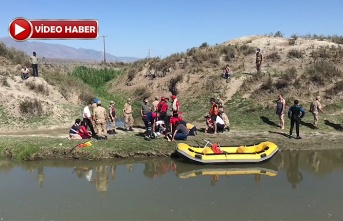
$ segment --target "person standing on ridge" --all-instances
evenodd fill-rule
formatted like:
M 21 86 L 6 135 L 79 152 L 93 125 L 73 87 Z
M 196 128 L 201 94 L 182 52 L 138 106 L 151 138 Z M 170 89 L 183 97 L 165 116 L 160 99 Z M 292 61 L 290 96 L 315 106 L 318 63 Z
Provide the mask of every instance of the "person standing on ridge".
M 33 73 L 32 73 L 35 78 L 38 77 L 38 58 L 36 56 L 36 52 L 33 52 L 33 54 L 30 58 L 31 66 L 32 64 Z
M 280 127 L 283 131 L 284 129 L 284 116 L 286 107 L 286 103 L 285 100 L 281 94 L 280 93 L 279 98 L 277 102 L 276 109 L 276 114 L 278 115 L 280 123 Z
M 261 65 L 263 61 L 263 56 L 261 51 L 260 48 L 257 48 L 256 55 L 256 67 L 258 74 L 261 70 Z
M 296 127 L 296 132 L 297 136 L 296 139 L 301 139 L 299 129 L 300 125 L 300 121 L 302 117 L 303 118 L 305 114 L 305 111 L 301 108 L 303 107 L 299 106 L 299 102 L 298 100 L 294 100 L 294 105 L 290 107 L 288 113 L 288 117 L 291 121 L 290 131 L 289 138 L 292 138 L 292 134 L 294 126 L 295 123 Z
M 312 103 L 310 107 L 310 112 L 312 112 L 314 119 L 313 127 L 314 126 L 317 130 L 318 128 L 318 122 L 319 116 L 319 112 L 324 113 L 321 106 L 320 100 L 320 96 L 317 96 L 315 101 L 313 102 Z
M 129 98 L 128 97 L 127 101 L 124 106 L 123 110 L 125 122 L 125 127 L 126 131 L 133 131 L 133 129 L 132 127 L 134 123 L 133 114 L 132 106 L 131 103 L 131 99 Z

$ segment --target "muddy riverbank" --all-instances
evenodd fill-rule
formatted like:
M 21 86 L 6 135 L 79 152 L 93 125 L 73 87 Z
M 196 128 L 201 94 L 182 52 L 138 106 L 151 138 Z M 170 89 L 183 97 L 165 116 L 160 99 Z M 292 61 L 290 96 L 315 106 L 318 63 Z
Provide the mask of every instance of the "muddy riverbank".
M 133 132 L 129 132 L 119 131 L 118 135 L 109 136 L 109 140 L 91 140 L 92 146 L 83 148 L 76 148 L 71 151 L 74 146 L 85 141 L 70 141 L 66 138 L 65 129 L 59 129 L 51 130 L 16 133 L 11 132 L 5 133 L 0 133 L 0 152 L 1 156 L 10 157 L 19 160 L 59 159 L 81 159 L 92 160 L 118 158 L 143 157 L 161 157 L 170 156 L 175 150 L 177 142 L 167 142 L 164 138 L 159 138 L 149 141 L 143 140 L 143 130 L 138 128 Z M 239 131 L 232 131 L 217 135 L 211 135 L 200 132 L 198 136 L 189 138 L 186 142 L 191 145 L 196 145 L 196 141 L 202 143 L 202 139 L 207 139 L 213 142 L 218 142 L 223 146 L 234 146 L 255 144 L 267 140 L 276 143 L 281 151 L 306 150 L 343 149 L 343 138 L 339 132 L 335 133 L 325 133 L 315 132 L 302 134 L 303 139 L 299 140 L 289 139 L 284 132 L 276 131 L 257 132 Z

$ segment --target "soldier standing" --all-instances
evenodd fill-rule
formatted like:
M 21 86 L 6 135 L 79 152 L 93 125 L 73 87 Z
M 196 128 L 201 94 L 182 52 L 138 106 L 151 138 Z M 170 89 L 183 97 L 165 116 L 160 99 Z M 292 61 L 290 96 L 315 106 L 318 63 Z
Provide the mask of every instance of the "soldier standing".
M 133 116 L 133 112 L 131 103 L 131 99 L 129 98 L 128 97 L 127 101 L 124 106 L 123 110 L 125 122 L 125 125 L 126 131 L 133 131 L 133 128 L 132 128 L 134 121 Z
M 225 112 L 224 111 L 224 102 L 221 98 L 220 96 L 217 97 L 217 101 L 218 107 L 219 115 L 223 120 L 225 125 L 225 129 L 230 130 L 230 124 L 229 119 Z
M 263 56 L 261 51 L 260 48 L 257 48 L 256 55 L 256 66 L 257 72 L 260 72 L 261 70 L 261 65 L 263 60 Z
M 315 101 L 311 104 L 310 111 L 311 112 L 312 112 L 314 119 L 313 127 L 314 126 L 317 130 L 318 128 L 319 112 L 320 112 L 324 113 L 321 106 L 320 100 L 320 96 L 317 96 Z
M 108 118 L 107 116 L 106 109 L 105 108 L 101 106 L 101 101 L 99 101 L 97 102 L 97 106 L 94 110 L 93 113 L 93 117 L 95 121 L 97 130 L 98 139 L 107 139 L 107 122 Z

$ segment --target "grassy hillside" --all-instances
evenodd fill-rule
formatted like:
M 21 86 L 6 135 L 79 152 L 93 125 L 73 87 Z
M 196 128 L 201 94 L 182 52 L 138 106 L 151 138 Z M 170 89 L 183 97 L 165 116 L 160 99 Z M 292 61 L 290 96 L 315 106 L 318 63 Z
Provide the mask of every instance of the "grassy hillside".
M 277 36 L 254 36 L 237 39 L 213 46 L 204 43 L 198 47 L 189 49 L 185 52 L 173 54 L 163 59 L 154 58 L 137 61 L 124 70 L 125 74 L 120 77 L 120 81 L 116 81 L 112 86 L 111 91 L 119 91 L 133 94 L 138 101 L 145 94 L 152 98 L 156 95 L 168 96 L 172 93 L 178 94 L 185 116 L 189 120 L 203 122 L 203 116 L 209 109 L 209 98 L 221 95 L 226 101 L 227 111 L 230 115 L 233 127 L 244 129 L 254 128 L 269 129 L 276 119 L 274 112 L 275 104 L 278 94 L 283 94 L 287 102 L 287 106 L 291 105 L 294 99 L 299 99 L 305 109 L 309 109 L 309 104 L 318 95 L 322 95 L 322 102 L 327 113 L 321 123 L 326 125 L 328 130 L 332 131 L 336 130 L 329 125 L 334 122 L 338 124 L 342 122 L 341 112 L 343 105 L 343 45 L 342 36 L 322 36 L 310 35 L 301 37 L 294 35 L 290 39 Z M 255 52 L 257 47 L 262 49 L 264 57 L 261 73 L 257 73 L 255 67 Z M 234 76 L 228 84 L 221 76 L 226 64 L 230 64 Z M 307 113 L 306 120 L 311 123 L 311 116 Z M 272 119 L 272 123 L 265 119 Z
M 24 53 L 9 49 L 0 44 L 0 93 L 0 112 L 2 128 L 12 125 L 34 127 L 54 125 L 59 126 L 69 125 L 75 117 L 80 116 L 84 104 L 95 97 L 101 99 L 107 108 L 110 100 L 115 100 L 119 116 L 127 97 L 131 97 L 134 101 L 135 116 L 139 116 L 139 104 L 144 97 L 169 96 L 173 93 L 178 95 L 182 108 L 185 113 L 184 117 L 189 121 L 203 123 L 203 117 L 209 109 L 209 98 L 221 95 L 226 103 L 226 110 L 231 118 L 232 128 L 240 129 L 269 130 L 277 124 L 276 117 L 274 113 L 275 103 L 278 94 L 283 94 L 289 107 L 294 99 L 299 99 L 305 109 L 309 109 L 309 104 L 317 95 L 321 95 L 326 114 L 322 115 L 320 124 L 328 131 L 339 130 L 342 121 L 343 93 L 343 52 L 342 37 L 336 36 L 320 36 L 312 35 L 299 37 L 295 35 L 290 38 L 283 38 L 281 32 L 268 36 L 256 36 L 244 37 L 212 46 L 204 43 L 199 46 L 180 53 L 173 54 L 163 59 L 159 58 L 144 59 L 131 64 L 92 64 L 80 66 L 76 64 L 60 63 L 46 63 L 40 64 L 40 80 L 23 82 L 18 75 L 22 64 L 28 64 L 28 58 Z M 261 73 L 257 73 L 255 67 L 255 51 L 257 47 L 262 49 L 264 60 Z M 226 64 L 230 64 L 233 74 L 232 78 L 228 84 L 221 76 Z M 311 115 L 307 114 L 305 118 L 306 128 L 310 130 Z
M 123 105 L 125 99 L 122 95 L 117 93 L 113 94 L 108 93 L 109 82 L 120 76 L 122 72 L 117 68 L 115 63 L 107 64 L 96 64 L 92 63 L 81 66 L 76 66 L 76 64 L 56 63 L 55 64 L 42 62 L 39 65 L 39 78 L 36 79 L 30 78 L 24 82 L 20 77 L 20 70 L 24 64 L 31 70 L 28 56 L 24 53 L 11 48 L 6 48 L 1 42 L 0 47 L 0 99 L 0 116 L 1 130 L 15 129 L 19 128 L 24 129 L 31 129 L 45 127 L 62 127 L 69 126 L 76 117 L 81 117 L 83 105 L 96 97 L 102 99 L 106 107 L 113 98 L 119 105 Z M 120 62 L 118 66 L 124 66 Z

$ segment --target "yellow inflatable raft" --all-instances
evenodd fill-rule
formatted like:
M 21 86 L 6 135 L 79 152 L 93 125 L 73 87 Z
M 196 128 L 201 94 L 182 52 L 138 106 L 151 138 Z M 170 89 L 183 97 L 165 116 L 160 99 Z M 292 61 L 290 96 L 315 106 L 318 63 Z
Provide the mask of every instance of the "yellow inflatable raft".
M 179 143 L 176 150 L 178 154 L 192 161 L 205 164 L 226 163 L 256 163 L 268 160 L 269 159 L 278 152 L 278 148 L 276 144 L 268 141 L 255 145 L 248 146 L 230 147 L 221 147 L 217 144 L 212 144 L 208 141 L 204 140 L 206 143 L 204 147 L 192 147 L 185 143 Z M 212 145 L 209 148 L 208 144 Z

